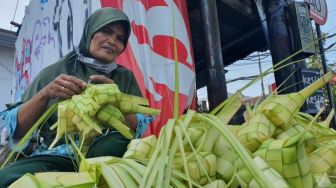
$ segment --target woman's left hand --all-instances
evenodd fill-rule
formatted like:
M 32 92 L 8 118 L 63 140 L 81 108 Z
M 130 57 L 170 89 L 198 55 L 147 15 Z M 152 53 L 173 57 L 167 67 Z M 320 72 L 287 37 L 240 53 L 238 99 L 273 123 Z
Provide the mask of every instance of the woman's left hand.
M 113 80 L 103 75 L 91 75 L 93 76 L 89 76 L 91 77 L 89 78 L 91 82 L 95 83 L 106 84 L 113 84 L 114 82 Z

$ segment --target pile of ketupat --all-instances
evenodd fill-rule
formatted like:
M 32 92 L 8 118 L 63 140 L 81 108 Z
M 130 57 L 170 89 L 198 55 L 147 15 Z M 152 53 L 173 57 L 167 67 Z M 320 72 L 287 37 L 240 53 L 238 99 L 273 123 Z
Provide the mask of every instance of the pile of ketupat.
M 271 95 L 256 107 L 248 110 L 248 118 L 242 126 L 228 126 L 229 121 L 240 107 L 242 98 L 241 94 L 238 92 L 225 101 L 209 114 L 205 114 L 189 111 L 178 119 L 170 119 L 162 129 L 158 138 L 153 135 L 145 138 L 132 140 L 123 158 L 109 157 L 104 157 L 85 159 L 80 152 L 81 162 L 79 172 L 70 173 L 64 172 L 38 173 L 34 175 L 27 174 L 12 184 L 11 188 L 18 187 L 76 187 L 80 188 L 93 187 L 140 187 L 144 188 L 151 187 L 204 187 L 208 188 L 237 187 L 298 187 L 302 188 L 317 187 L 330 187 L 335 186 L 332 176 L 335 172 L 336 162 L 336 131 L 326 126 L 330 123 L 330 118 L 321 123 L 315 122 L 319 115 L 312 117 L 299 111 L 306 98 L 320 88 L 333 77 L 332 73 L 328 73 L 313 84 L 297 93 L 282 95 Z M 80 131 L 80 128 L 74 128 L 70 131 Z M 120 109 L 121 106 L 114 106 Z

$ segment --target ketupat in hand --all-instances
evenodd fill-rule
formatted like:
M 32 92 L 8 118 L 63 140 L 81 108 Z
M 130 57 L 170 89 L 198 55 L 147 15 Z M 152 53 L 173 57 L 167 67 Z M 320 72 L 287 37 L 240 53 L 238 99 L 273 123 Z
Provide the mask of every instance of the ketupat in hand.
M 82 94 L 73 96 L 71 99 L 61 102 L 58 113 L 59 117 L 56 123 L 51 129 L 57 128 L 57 136 L 49 148 L 52 148 L 63 135 L 68 132 L 79 132 L 83 140 L 86 134 L 87 135 L 93 130 L 101 134 L 103 126 L 108 126 L 105 128 L 111 128 L 111 126 L 116 129 L 127 138 L 130 139 L 134 137 L 134 132 L 125 124 L 125 120 L 122 113 L 141 113 L 153 115 L 159 114 L 160 110 L 150 108 L 142 105 L 148 105 L 149 103 L 147 99 L 122 93 L 120 91 L 116 84 L 104 84 L 94 85 L 90 84 Z M 93 119 L 97 119 L 105 124 L 99 124 Z M 83 125 L 88 127 L 84 129 Z

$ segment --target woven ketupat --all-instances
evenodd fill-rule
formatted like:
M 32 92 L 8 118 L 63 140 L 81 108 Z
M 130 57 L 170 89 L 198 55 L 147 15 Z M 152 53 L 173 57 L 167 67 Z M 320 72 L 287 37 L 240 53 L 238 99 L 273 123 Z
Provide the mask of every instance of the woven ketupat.
M 68 131 L 74 131 L 76 130 L 76 126 L 75 125 L 72 121 L 73 116 L 74 118 L 74 113 L 72 110 L 68 110 L 67 107 L 70 103 L 74 103 L 73 102 L 68 100 L 66 101 L 60 102 L 58 105 L 58 122 L 51 127 L 53 127 L 57 125 L 59 127 L 57 130 L 57 134 L 55 140 L 57 140 L 61 138 L 67 130 Z
M 96 85 L 89 85 L 85 91 L 84 95 L 92 96 L 93 99 L 99 104 L 104 104 L 113 102 L 117 101 L 111 96 L 115 96 L 118 93 L 120 93 L 120 91 L 117 85 L 115 84 L 98 84 Z
M 316 183 L 316 187 L 332 187 L 332 183 L 331 180 L 327 174 L 314 174 L 314 176 Z
M 125 123 L 125 119 L 123 113 L 116 107 L 113 105 L 107 104 L 103 106 L 102 106 L 100 110 L 98 111 L 96 115 L 98 119 L 104 123 L 108 122 L 109 120 L 109 118 L 113 117 L 115 119 L 124 123 Z
M 247 148 L 251 151 L 253 152 L 259 148 L 260 146 L 266 139 L 271 138 L 274 133 L 276 129 L 276 128 L 268 119 L 263 113 L 258 113 L 253 115 L 250 119 L 241 126 L 236 135 L 241 143 Z
M 26 174 L 9 186 L 9 188 L 19 188 L 23 187 L 36 188 L 42 188 L 63 187 L 95 187 L 95 182 L 88 172 L 82 172 L 78 173 L 74 172 L 50 172 L 46 173 L 38 173 L 34 175 L 28 173 Z
M 302 96 L 299 91 L 298 93 L 294 93 L 285 95 L 279 95 L 277 96 L 267 104 L 263 106 L 262 111 L 267 117 L 275 126 L 282 127 L 287 127 L 293 118 L 293 114 L 294 114 L 299 111 L 299 110 L 304 103 L 305 101 L 305 96 Z
M 74 117 L 72 120 L 77 126 L 76 122 L 81 122 L 77 128 L 80 129 L 85 129 L 88 131 L 85 134 L 89 133 L 92 129 L 96 130 L 99 133 L 103 132 L 102 131 L 101 127 L 97 124 L 97 122 L 90 118 L 94 116 L 95 116 L 99 109 L 100 109 L 100 105 L 97 104 L 90 96 L 84 95 L 76 95 L 71 98 L 71 99 L 67 108 L 68 111 L 73 111 L 77 117 L 76 120 Z M 84 127 L 90 126 L 90 128 L 86 128 Z
M 273 168 L 287 180 L 288 184 L 292 187 L 302 188 L 313 187 L 314 181 L 312 174 L 310 170 L 310 164 L 307 155 L 305 151 L 305 146 L 303 142 L 303 138 L 306 132 L 302 132 L 301 134 L 295 136 L 288 139 L 281 140 L 277 140 L 271 139 L 265 141 L 261 146 L 254 154 L 261 157 Z
M 75 95 L 70 99 L 60 103 L 58 110 L 58 122 L 51 127 L 51 131 L 57 127 L 57 135 L 50 147 L 51 149 L 57 142 L 60 139 L 67 133 L 75 132 L 76 131 L 80 132 L 80 142 L 81 144 L 80 149 L 84 146 L 89 146 L 90 142 L 97 134 L 102 134 L 102 128 L 114 128 L 120 132 L 124 136 L 129 139 L 134 138 L 134 131 L 129 126 L 125 125 L 125 120 L 122 114 L 127 114 L 129 113 L 134 114 L 139 113 L 155 115 L 159 114 L 161 110 L 153 109 L 144 105 L 148 105 L 148 99 L 121 93 L 116 84 L 101 84 L 95 85 L 89 84 L 83 93 L 79 95 Z M 89 140 L 84 138 L 89 137 Z
M 201 152 L 204 148 L 206 139 L 207 139 L 207 133 L 210 128 L 211 127 L 207 124 L 203 122 L 193 120 L 195 122 L 188 127 L 187 128 L 187 132 L 189 136 L 191 142 L 193 146 L 197 152 Z M 189 144 L 186 144 L 185 147 L 185 151 L 188 152 L 192 151 L 192 150 Z
M 299 134 L 304 131 L 305 131 L 305 129 L 302 125 L 298 124 L 296 124 L 289 127 L 275 138 L 278 140 L 283 139 L 288 139 Z M 315 148 L 316 140 L 313 134 L 309 132 L 307 132 L 304 136 L 304 140 L 303 140 L 306 147 L 306 152 L 309 153 Z
M 112 105 L 108 104 L 106 105 L 105 105 L 100 109 L 96 115 L 97 119 L 108 128 L 114 128 L 124 136 L 128 139 L 132 139 L 134 136 L 134 131 L 128 126 L 127 126 L 123 115 L 121 111 L 116 107 Z
M 203 186 L 203 188 L 220 188 L 227 187 L 226 183 L 222 180 L 216 180 L 208 184 Z
M 269 179 L 273 186 L 279 188 L 288 188 L 289 186 L 283 177 L 275 170 L 268 165 L 260 156 L 256 156 L 253 160 L 256 164 L 258 168 L 262 171 L 265 176 L 265 178 Z M 251 174 L 247 169 L 248 168 L 241 168 L 243 169 L 239 170 L 236 176 L 238 180 L 241 187 L 259 187 L 259 186 Z
M 203 143 L 204 143 L 206 138 L 205 139 L 206 132 L 208 127 L 205 125 L 202 127 L 188 127 L 187 130 L 188 135 L 191 141 L 191 142 L 196 149 L 196 151 L 200 151 L 202 149 Z M 188 152 L 192 151 L 192 150 L 189 145 L 185 145 L 185 151 Z
M 125 101 L 139 104 L 144 105 L 149 105 L 149 101 L 147 99 L 123 93 L 121 93 L 117 85 L 115 84 L 100 84 L 94 85 L 90 84 L 85 91 L 84 95 L 90 96 L 91 97 L 99 104 L 108 104 L 106 103 L 117 105 L 116 103 L 120 102 L 121 101 Z
M 72 121 L 72 119 L 74 116 L 74 112 L 72 110 L 68 110 L 67 107 L 70 104 L 68 103 L 73 103 L 72 101 L 68 100 L 64 101 L 63 101 L 58 104 L 58 109 L 59 109 L 57 113 L 58 113 L 58 118 L 59 116 L 58 123 L 59 124 L 58 126 L 62 127 L 66 127 L 66 130 L 74 131 L 76 129 L 75 125 Z
M 99 108 L 98 104 L 94 101 L 86 96 L 77 95 L 73 96 L 71 100 L 67 100 L 59 103 L 58 108 L 58 121 L 50 129 L 54 129 L 57 124 L 57 131 L 56 136 L 49 148 L 52 148 L 63 136 L 66 132 L 83 131 L 84 136 L 85 135 L 90 132 L 94 129 L 98 132 L 101 132 L 101 128 L 93 120 L 88 117 L 93 116 Z M 89 127 L 86 125 L 91 125 Z
M 329 81 L 333 78 L 333 73 L 329 72 L 323 76 L 312 84 L 307 87 L 296 93 L 292 93 L 284 95 L 270 96 L 271 100 L 270 99 L 266 100 L 259 105 L 256 110 L 258 112 L 263 112 L 272 123 L 276 126 L 283 128 L 289 126 L 295 114 L 299 111 L 301 107 L 304 103 L 306 98 L 307 98 L 311 95 L 317 90 L 325 85 Z
M 137 161 L 146 162 L 150 159 L 154 151 L 157 144 L 157 139 L 155 135 L 152 135 L 147 137 L 139 139 L 134 139 L 128 144 L 126 153 L 124 154 L 123 158 L 132 159 L 136 159 Z
M 222 135 L 220 135 L 217 140 L 213 148 L 212 153 L 218 156 L 228 155 L 226 154 L 229 152 L 233 152 L 235 155 L 233 156 L 237 156 L 236 155 L 235 152 L 232 151 L 232 147 Z
M 313 126 L 309 128 L 309 132 L 311 132 L 314 136 L 321 137 L 327 137 L 334 136 L 336 135 L 336 131 L 333 129 L 325 126 L 326 120 L 323 122 L 313 122 L 311 121 L 314 121 L 314 117 L 309 114 L 299 112 L 295 115 L 294 120 L 296 123 L 306 127 L 308 127 L 308 125 L 312 122 L 312 125 Z
M 217 176 L 218 177 L 226 181 L 228 183 L 235 174 L 236 170 L 235 161 L 237 160 L 238 156 L 233 151 L 227 150 L 229 154 L 225 156 L 226 155 L 217 158 L 217 166 L 216 170 Z M 227 156 L 231 154 L 233 155 L 231 156 Z
M 197 160 L 196 158 L 192 161 L 193 160 L 188 161 L 188 168 L 190 177 L 197 182 L 202 185 L 203 185 L 207 184 L 216 179 L 216 156 L 213 154 L 199 153 L 201 154 L 197 156 Z
M 71 100 L 73 102 L 74 106 L 69 105 L 68 108 L 72 110 L 77 114 L 82 113 L 89 116 L 93 116 L 96 114 L 100 107 L 95 100 L 93 100 L 90 96 L 84 95 L 76 95 L 72 97 Z
M 334 142 L 330 142 L 329 144 L 325 144 L 320 146 L 320 147 L 309 154 L 309 160 L 311 167 L 311 169 L 312 173 L 317 174 L 331 173 L 331 172 L 335 170 L 336 166 L 336 143 Z

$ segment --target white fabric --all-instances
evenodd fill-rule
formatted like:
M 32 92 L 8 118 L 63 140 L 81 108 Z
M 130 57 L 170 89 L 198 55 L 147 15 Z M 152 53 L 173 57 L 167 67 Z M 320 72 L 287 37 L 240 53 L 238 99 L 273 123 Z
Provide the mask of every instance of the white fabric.
M 80 53 L 78 48 L 76 48 L 76 52 L 78 56 L 77 58 L 78 60 L 79 61 L 96 70 L 103 73 L 110 73 L 117 68 L 117 64 L 114 62 L 108 63 L 110 64 L 103 63 L 93 58 L 87 57 Z
M 4 146 L 8 144 L 9 135 L 8 130 L 4 125 L 5 125 L 5 121 L 1 120 L 0 121 L 0 146 Z

